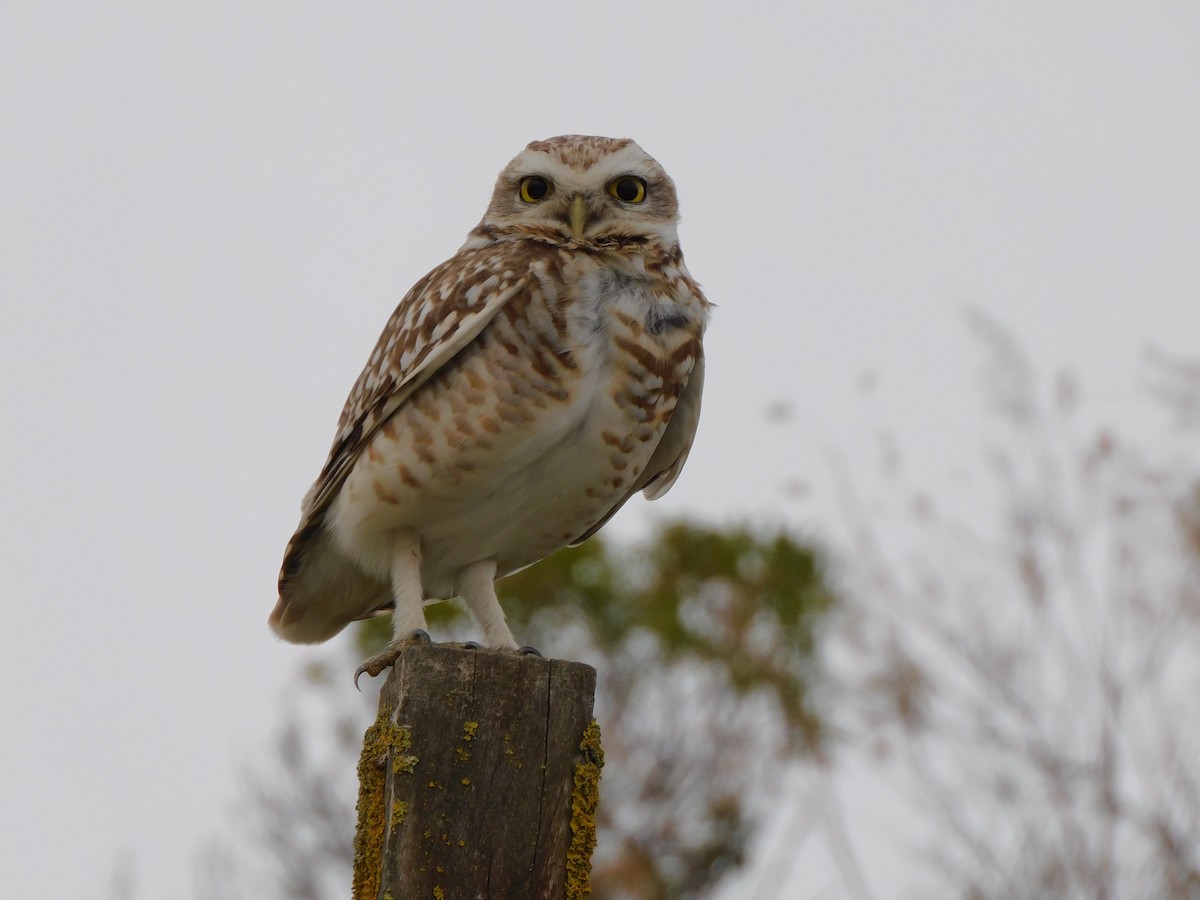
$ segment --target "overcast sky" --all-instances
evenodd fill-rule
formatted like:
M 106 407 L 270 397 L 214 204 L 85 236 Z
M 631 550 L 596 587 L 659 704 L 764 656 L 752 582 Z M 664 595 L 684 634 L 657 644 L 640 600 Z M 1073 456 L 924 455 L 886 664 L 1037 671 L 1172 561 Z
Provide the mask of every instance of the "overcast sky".
M 282 689 L 312 651 L 277 643 L 266 628 L 279 561 L 303 495 L 324 459 L 343 400 L 393 306 L 415 280 L 454 252 L 484 211 L 496 173 L 530 140 L 570 132 L 634 137 L 678 183 L 686 261 L 718 307 L 709 330 L 705 412 L 697 444 L 679 485 L 654 507 L 636 501 L 608 529 L 629 536 L 653 516 L 785 522 L 820 536 L 829 507 L 798 504 L 780 485 L 797 478 L 821 490 L 830 457 L 863 467 L 877 427 L 894 427 L 933 480 L 979 453 L 977 353 L 962 312 L 979 308 L 1014 331 L 1040 366 L 1073 365 L 1113 417 L 1137 416 L 1133 378 L 1146 345 L 1195 355 L 1200 336 L 1200 9 L 1195 3 L 499 3 L 5 3 L 0 12 L 0 401 L 4 422 L 3 617 L 0 629 L 0 897 L 98 897 L 122 847 L 135 853 L 144 897 L 185 900 L 196 844 L 225 827 L 238 767 L 263 756 Z M 771 426 L 767 411 L 785 401 L 792 416 Z M 865 375 L 879 380 L 867 406 L 859 387 Z

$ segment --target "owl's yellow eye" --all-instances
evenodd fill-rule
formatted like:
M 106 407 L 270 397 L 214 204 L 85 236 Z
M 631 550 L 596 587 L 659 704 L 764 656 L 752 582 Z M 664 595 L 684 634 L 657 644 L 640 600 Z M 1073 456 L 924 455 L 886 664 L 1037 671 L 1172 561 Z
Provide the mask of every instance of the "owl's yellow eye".
M 646 185 L 642 179 L 631 176 L 623 176 L 610 183 L 608 189 L 610 194 L 624 203 L 636 204 L 644 201 L 646 194 Z
M 519 190 L 520 199 L 527 203 L 535 203 L 545 198 L 550 193 L 550 184 L 546 179 L 539 176 L 527 176 L 521 180 Z

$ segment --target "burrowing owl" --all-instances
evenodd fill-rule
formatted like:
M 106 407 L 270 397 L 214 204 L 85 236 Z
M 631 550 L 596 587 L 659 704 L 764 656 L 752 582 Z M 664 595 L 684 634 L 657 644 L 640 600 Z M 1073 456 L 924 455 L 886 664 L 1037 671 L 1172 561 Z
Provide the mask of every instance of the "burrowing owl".
M 457 253 L 418 282 L 395 309 L 344 407 L 328 460 L 302 504 L 301 521 L 285 552 L 271 627 L 289 642 L 318 642 L 332 637 L 352 621 L 392 608 L 394 637 L 389 649 L 363 667 L 375 674 L 393 660 L 409 634 L 425 628 L 423 603 L 461 595 L 491 649 L 517 648 L 496 595 L 493 581 L 593 535 L 637 490 L 654 500 L 671 488 L 684 464 L 698 423 L 703 377 L 702 337 L 710 304 L 686 269 L 677 239 L 678 208 L 674 184 L 660 165 L 631 140 L 566 135 L 530 144 L 501 172 L 485 217 Z

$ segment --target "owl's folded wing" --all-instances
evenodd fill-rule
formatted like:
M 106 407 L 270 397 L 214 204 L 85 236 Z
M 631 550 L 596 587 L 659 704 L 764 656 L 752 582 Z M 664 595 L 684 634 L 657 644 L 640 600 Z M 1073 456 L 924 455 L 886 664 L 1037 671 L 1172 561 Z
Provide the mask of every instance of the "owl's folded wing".
M 699 421 L 704 375 L 704 359 L 702 349 L 697 338 L 694 348 L 694 364 L 662 436 L 646 467 L 627 492 L 603 517 L 577 538 L 570 542 L 570 547 L 578 546 L 599 531 L 634 494 L 642 490 L 648 500 L 655 500 L 665 494 L 673 485 L 681 472 L 689 454 Z
M 368 441 L 409 397 L 460 351 L 472 342 L 510 299 L 525 288 L 530 276 L 497 264 L 495 248 L 463 252 L 432 271 L 412 288 L 395 310 L 349 396 L 339 419 L 338 433 L 322 471 L 302 503 L 304 515 L 311 516 L 329 504 Z
M 498 260 L 496 247 L 464 250 L 420 280 L 400 302 L 349 395 L 339 421 L 338 432 L 323 469 L 302 502 L 301 520 L 285 552 L 279 577 L 280 605 L 272 615 L 272 622 L 284 615 L 289 582 L 297 573 L 309 545 L 322 535 L 323 512 L 328 508 L 368 442 L 409 397 L 478 336 L 504 305 L 525 288 L 530 277 L 527 266 L 509 265 L 504 247 Z

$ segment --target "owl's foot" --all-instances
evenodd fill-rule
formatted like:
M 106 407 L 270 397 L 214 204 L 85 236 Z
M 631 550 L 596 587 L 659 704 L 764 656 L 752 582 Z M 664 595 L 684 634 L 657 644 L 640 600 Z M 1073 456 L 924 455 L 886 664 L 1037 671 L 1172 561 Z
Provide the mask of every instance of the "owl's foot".
M 518 648 L 512 649 L 505 647 L 493 648 L 493 652 L 512 652 L 522 656 L 534 656 L 543 659 L 543 655 L 537 648 L 527 645 Z M 461 644 L 462 649 L 479 651 L 487 649 L 483 645 L 476 641 L 472 640 Z
M 429 633 L 421 629 L 415 629 L 404 636 L 393 639 L 380 653 L 366 659 L 357 669 L 354 676 L 354 683 L 357 690 L 359 678 L 365 673 L 374 677 L 393 665 L 405 649 L 415 646 L 433 647 L 433 643 Z

